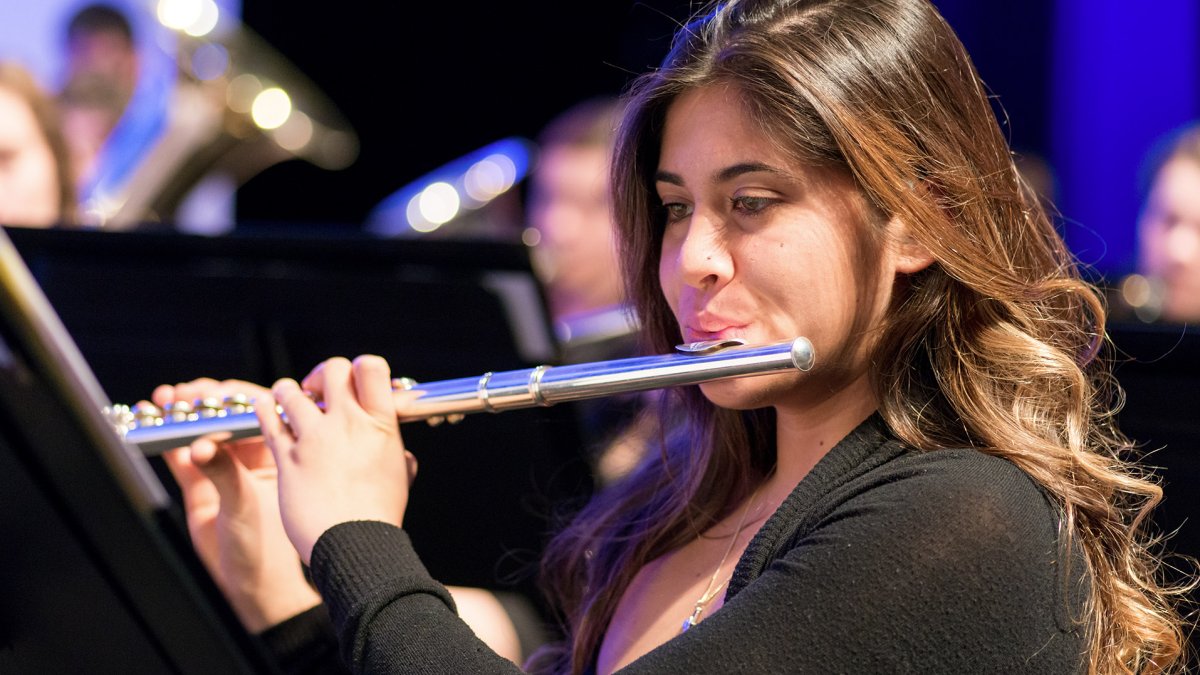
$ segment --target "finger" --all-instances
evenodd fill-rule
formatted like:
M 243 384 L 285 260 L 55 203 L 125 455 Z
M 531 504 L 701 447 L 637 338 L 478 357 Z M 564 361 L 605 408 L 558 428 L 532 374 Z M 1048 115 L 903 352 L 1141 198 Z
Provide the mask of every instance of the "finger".
M 301 387 L 306 391 L 311 392 L 315 395 L 320 396 L 323 392 L 323 373 L 326 362 L 323 361 L 315 366 L 311 370 L 300 382 Z
M 419 387 L 410 390 L 398 389 L 393 390 L 391 396 L 391 401 L 393 412 L 397 417 L 406 417 L 414 408 L 413 403 L 419 399 L 423 394 Z
M 221 384 L 212 378 L 200 378 L 188 382 L 176 384 L 174 388 L 175 401 L 191 401 L 208 397 L 213 396 Z
M 198 494 L 197 490 L 204 490 L 206 494 L 215 489 L 212 478 L 204 471 L 204 465 L 211 463 L 217 451 L 216 442 L 207 438 L 195 440 L 191 446 L 180 448 L 164 453 L 164 459 L 169 469 L 178 481 L 186 499 L 193 498 Z
M 392 396 L 390 368 L 384 358 L 374 355 L 361 355 L 352 362 L 353 385 L 359 403 L 369 414 L 386 419 L 395 418 L 395 407 Z
M 242 465 L 251 470 L 268 469 L 274 469 L 274 461 L 272 455 L 263 438 L 255 437 L 227 441 L 226 445 Z
M 191 462 L 189 447 L 180 447 L 163 453 L 162 457 L 169 470 L 186 495 L 190 487 L 204 480 L 203 474 Z
M 172 385 L 161 385 L 155 388 L 150 399 L 156 406 L 163 407 L 177 401 L 191 402 L 198 399 L 215 398 L 219 400 L 240 394 L 251 400 L 262 397 L 269 391 L 259 385 L 244 381 L 231 379 L 218 382 L 211 378 L 201 378 L 189 382 Z
M 272 392 L 268 392 L 255 407 L 255 413 L 259 421 L 260 428 L 263 433 L 265 443 L 277 465 L 282 461 L 281 457 L 286 454 L 288 450 L 294 442 L 294 438 L 290 429 L 282 420 L 276 409 L 277 405 Z
M 251 398 L 269 393 L 268 389 L 260 385 L 247 381 L 232 379 L 220 381 L 220 388 L 224 394 L 228 395 L 239 394 L 243 394 Z
M 303 381 L 304 390 L 311 392 L 320 400 L 324 401 L 327 410 L 340 407 L 353 398 L 353 389 L 351 381 L 352 369 L 350 361 L 343 357 L 332 357 L 318 365 Z
M 310 428 L 312 424 L 319 423 L 323 413 L 301 388 L 297 382 L 290 378 L 284 378 L 275 383 L 272 389 L 272 397 L 287 417 L 291 436 L 300 436 L 305 428 Z M 283 424 L 279 422 L 278 429 L 286 431 Z
M 207 479 L 214 485 L 221 500 L 222 509 L 237 509 L 244 486 L 244 469 L 233 454 L 220 444 L 208 439 L 198 439 L 190 448 L 191 464 Z
M 190 456 L 191 450 L 188 446 L 162 453 L 163 459 L 179 487 L 182 494 L 184 510 L 190 514 L 199 515 L 198 510 L 219 507 L 220 498 L 215 486 L 192 462 Z
M 175 386 L 163 384 L 155 388 L 151 396 L 151 400 L 156 406 L 163 407 L 175 401 Z

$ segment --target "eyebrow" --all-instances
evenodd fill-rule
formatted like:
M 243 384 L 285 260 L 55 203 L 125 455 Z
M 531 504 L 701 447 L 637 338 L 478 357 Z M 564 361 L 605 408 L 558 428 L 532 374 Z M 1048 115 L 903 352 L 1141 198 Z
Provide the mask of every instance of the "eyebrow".
M 717 183 L 722 183 L 747 173 L 756 173 L 763 172 L 782 177 L 789 176 L 783 171 L 770 165 L 759 162 L 748 162 L 733 165 L 720 170 L 713 175 L 712 182 Z M 683 186 L 684 182 L 681 176 L 667 171 L 658 171 L 655 175 L 655 182 L 664 182 L 675 185 Z

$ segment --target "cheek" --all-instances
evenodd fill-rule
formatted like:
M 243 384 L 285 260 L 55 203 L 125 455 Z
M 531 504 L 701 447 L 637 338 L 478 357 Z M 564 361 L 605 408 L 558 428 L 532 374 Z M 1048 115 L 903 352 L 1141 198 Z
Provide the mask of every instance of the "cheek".
M 658 266 L 659 284 L 663 294 L 674 313 L 678 305 L 678 299 L 680 286 L 677 263 L 678 251 L 665 239 L 660 249 L 660 254 Z
M 892 284 L 892 277 L 880 253 L 840 237 L 824 236 L 759 249 L 750 258 L 754 263 L 745 267 L 747 278 L 756 288 L 763 289 L 762 297 L 772 299 L 779 309 L 810 330 L 836 335 L 859 331 L 877 321 L 887 304 Z
M 1142 264 L 1146 266 L 1156 266 L 1161 256 L 1161 252 L 1164 236 L 1163 227 L 1158 219 L 1144 219 L 1139 228 L 1139 241 Z
M 1172 260 L 1183 266 L 1192 268 L 1196 267 L 1197 260 L 1200 260 L 1200 229 L 1186 224 L 1180 224 L 1173 228 L 1170 233 L 1165 239 L 1165 248 L 1169 253 Z

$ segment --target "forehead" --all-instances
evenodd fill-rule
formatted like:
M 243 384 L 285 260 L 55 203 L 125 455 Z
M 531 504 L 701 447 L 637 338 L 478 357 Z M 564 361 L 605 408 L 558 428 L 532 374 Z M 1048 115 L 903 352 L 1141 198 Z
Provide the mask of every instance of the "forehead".
M 1179 157 L 1170 161 L 1161 169 L 1155 182 L 1156 187 L 1169 190 L 1184 190 L 1192 192 L 1200 192 L 1200 162 L 1184 157 Z
M 1165 164 L 1156 177 L 1152 192 L 1152 199 L 1160 207 L 1186 211 L 1200 215 L 1200 164 L 1189 158 L 1180 157 L 1172 160 Z
M 605 175 L 608 169 L 609 159 L 607 150 L 604 146 L 588 145 L 551 145 L 540 151 L 536 168 L 533 175 L 536 180 L 548 175 L 569 174 L 581 176 Z
M 662 140 L 663 159 L 667 160 L 669 154 L 685 150 L 692 155 L 729 157 L 742 156 L 781 165 L 793 163 L 779 142 L 774 142 L 748 112 L 743 92 L 735 86 L 724 84 L 715 84 L 689 91 L 677 97 L 668 107 Z

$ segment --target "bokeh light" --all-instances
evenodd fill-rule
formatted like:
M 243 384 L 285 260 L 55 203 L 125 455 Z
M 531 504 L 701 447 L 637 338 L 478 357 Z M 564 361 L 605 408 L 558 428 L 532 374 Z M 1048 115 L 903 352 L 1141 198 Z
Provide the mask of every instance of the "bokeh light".
M 184 32 L 193 37 L 202 37 L 209 34 L 217 25 L 219 18 L 219 8 L 214 0 L 200 0 L 200 12 L 194 20 L 183 28 Z
M 175 30 L 184 30 L 199 20 L 204 10 L 204 2 L 200 0 L 159 0 L 156 9 L 157 18 L 165 27 Z
M 256 125 L 265 130 L 270 130 L 278 128 L 286 122 L 292 111 L 291 99 L 285 91 L 277 87 L 271 87 L 260 92 L 254 99 L 251 109 L 251 116 Z
M 273 134 L 276 141 L 283 148 L 291 152 L 298 152 L 304 149 L 312 139 L 314 130 L 312 120 L 302 112 L 296 111 Z
M 418 196 L 420 213 L 425 220 L 439 226 L 451 220 L 458 214 L 460 207 L 460 198 L 456 189 L 448 183 L 442 182 L 435 182 L 424 189 Z
M 263 89 L 263 84 L 255 75 L 244 73 L 232 79 L 227 87 L 227 103 L 232 111 L 239 113 L 249 113 L 257 96 Z
M 229 65 L 229 56 L 227 50 L 221 45 L 214 43 L 208 43 L 200 46 L 192 53 L 189 61 L 192 74 L 201 81 L 210 81 L 218 78 L 225 74 Z

